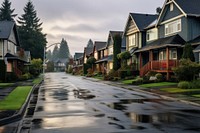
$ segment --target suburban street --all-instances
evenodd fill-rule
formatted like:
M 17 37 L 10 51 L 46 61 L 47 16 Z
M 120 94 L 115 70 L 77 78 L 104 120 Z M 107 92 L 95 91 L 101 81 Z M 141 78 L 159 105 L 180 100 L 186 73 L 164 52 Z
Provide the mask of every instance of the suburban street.
M 32 122 L 31 133 L 103 133 L 130 133 L 134 132 L 143 133 L 170 133 L 174 132 L 179 133 L 193 133 L 200 131 L 200 107 L 193 106 L 178 102 L 160 99 L 158 96 L 149 95 L 120 88 L 108 85 L 101 82 L 96 82 L 82 78 L 84 77 L 68 75 L 64 73 L 46 73 L 45 76 L 44 83 L 41 87 L 39 93 L 38 100 Z

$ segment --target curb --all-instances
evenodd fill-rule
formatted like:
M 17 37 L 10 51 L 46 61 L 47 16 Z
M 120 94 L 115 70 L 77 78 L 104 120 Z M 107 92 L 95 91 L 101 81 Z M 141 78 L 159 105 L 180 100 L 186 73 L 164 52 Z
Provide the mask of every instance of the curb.
M 26 108 L 28 104 L 29 100 L 30 102 L 31 95 L 34 90 L 37 86 L 38 85 L 33 85 L 32 88 L 27 97 L 26 100 L 20 109 L 17 113 L 9 117 L 8 117 L 1 119 L 0 120 L 0 126 L 5 125 L 10 123 L 15 122 L 21 119 L 23 116 L 26 110 Z
M 193 105 L 196 106 L 200 106 L 200 104 L 198 103 L 189 101 L 176 98 L 163 95 L 156 93 L 151 92 L 143 90 L 141 90 L 145 88 L 143 88 L 138 86 L 134 86 L 138 88 L 139 89 L 136 89 L 126 86 L 122 84 L 113 84 L 115 83 L 111 81 L 107 82 L 103 82 L 102 80 L 95 79 L 84 77 L 83 79 L 89 80 L 94 82 L 98 82 L 99 81 L 106 84 L 113 86 L 119 87 L 121 88 L 130 90 L 143 93 L 152 95 L 157 96 L 163 99 L 177 101 L 187 104 Z

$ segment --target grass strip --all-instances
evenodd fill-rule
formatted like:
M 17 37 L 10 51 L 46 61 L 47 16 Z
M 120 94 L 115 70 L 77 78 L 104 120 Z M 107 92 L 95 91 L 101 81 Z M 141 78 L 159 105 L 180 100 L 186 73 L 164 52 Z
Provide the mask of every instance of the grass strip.
M 159 90 L 171 93 L 178 93 L 191 92 L 200 91 L 200 89 L 187 89 L 173 88 L 162 88 Z
M 39 84 L 43 79 L 41 75 L 40 77 L 39 77 L 35 79 L 34 79 L 32 83 L 35 84 Z
M 194 97 L 200 98 L 200 94 L 194 94 L 196 95 L 191 95 Z
M 177 83 L 171 82 L 161 82 L 157 83 L 153 83 L 138 85 L 141 87 L 148 88 L 157 87 L 168 86 L 177 85 Z
M 132 84 L 133 81 L 135 81 L 135 79 L 132 79 L 128 80 L 123 80 L 122 83 L 125 84 Z
M 8 87 L 13 85 L 15 83 L 0 83 L 0 87 Z
M 32 87 L 33 86 L 19 86 L 13 90 L 5 99 L 0 101 L 0 110 L 19 110 L 24 103 Z

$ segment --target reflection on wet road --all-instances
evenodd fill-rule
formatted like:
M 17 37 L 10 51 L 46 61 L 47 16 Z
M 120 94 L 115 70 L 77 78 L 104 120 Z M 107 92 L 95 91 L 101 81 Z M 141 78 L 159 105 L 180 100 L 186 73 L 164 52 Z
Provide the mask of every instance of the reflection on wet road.
M 200 132 L 200 108 L 178 102 L 164 100 L 159 98 L 159 97 L 141 93 L 127 90 L 97 82 L 90 81 L 79 77 L 68 75 L 64 73 L 46 73 L 44 83 L 41 87 L 39 93 L 38 100 L 32 122 L 31 133 L 131 133 L 135 132 L 142 133 L 195 133 Z

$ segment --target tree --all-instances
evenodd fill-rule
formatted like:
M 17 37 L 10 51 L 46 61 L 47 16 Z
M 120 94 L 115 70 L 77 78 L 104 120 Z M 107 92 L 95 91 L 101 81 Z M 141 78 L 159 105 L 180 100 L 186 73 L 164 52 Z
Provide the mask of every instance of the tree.
M 119 55 L 121 51 L 121 45 L 122 39 L 120 35 L 115 35 L 113 38 L 114 42 L 113 47 L 113 70 L 117 71 L 120 67 L 120 61 L 117 57 L 118 53 Z
M 51 62 L 52 58 L 52 54 L 51 50 L 48 50 L 46 54 L 46 59 L 50 60 Z
M 68 45 L 66 41 L 67 40 L 62 39 L 60 46 L 59 53 L 58 57 L 61 58 L 69 59 L 70 54 Z
M 190 59 L 191 61 L 195 61 L 195 59 L 192 46 L 190 45 L 192 44 L 185 44 L 185 46 L 183 50 L 183 53 L 182 58 L 185 59 Z
M 182 59 L 180 60 L 180 64 L 176 69 L 175 67 L 174 71 L 179 81 L 191 81 L 195 79 L 195 76 L 199 74 L 200 72 L 200 65 L 195 62 L 193 62 L 189 59 Z
M 90 38 L 87 44 L 88 49 L 89 48 L 93 48 L 94 45 L 92 40 Z
M 129 51 L 125 51 L 117 55 L 118 57 L 118 59 L 120 59 L 122 63 L 122 68 L 125 68 L 127 65 L 127 61 L 131 56 L 130 52 Z
M 17 14 L 13 14 L 15 9 L 11 9 L 11 2 L 8 1 L 10 0 L 4 0 L 3 4 L 2 2 L 2 7 L 0 9 L 0 21 L 5 20 L 10 21 L 15 19 L 13 18 L 17 16 Z
M 37 16 L 36 10 L 35 10 L 32 2 L 30 1 L 28 1 L 24 8 L 24 14 L 20 15 L 22 16 L 18 18 L 19 27 L 18 28 L 20 40 L 21 47 L 26 50 L 31 52 L 32 59 L 33 58 L 41 58 L 43 57 L 43 53 L 44 47 L 45 47 L 47 42 L 46 39 L 46 34 L 43 34 L 42 31 L 40 20 Z
M 52 60 L 55 61 L 57 58 L 58 60 L 59 50 L 59 49 L 57 45 L 56 45 L 53 50 L 52 56 Z
M 38 76 L 42 70 L 43 67 L 42 64 L 43 63 L 41 59 L 33 59 L 32 61 L 31 59 L 30 72 L 33 76 Z

